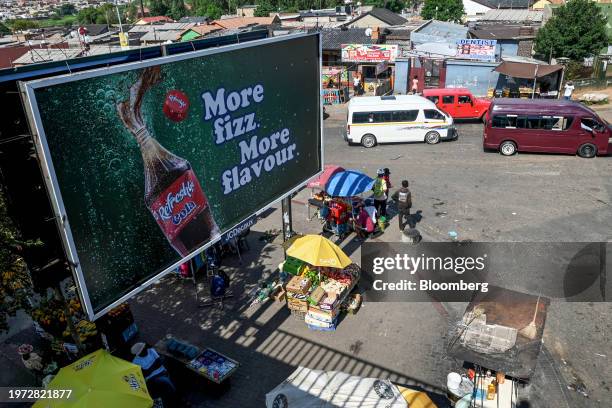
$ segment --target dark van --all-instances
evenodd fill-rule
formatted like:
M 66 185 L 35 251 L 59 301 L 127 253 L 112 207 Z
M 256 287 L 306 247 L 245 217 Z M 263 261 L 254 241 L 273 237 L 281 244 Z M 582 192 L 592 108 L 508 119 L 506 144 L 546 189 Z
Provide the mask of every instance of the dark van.
M 599 155 L 605 155 L 612 149 L 609 145 L 609 139 L 612 135 L 608 123 L 600 118 L 595 112 L 583 105 L 576 102 L 563 100 L 494 99 L 486 118 L 483 136 L 483 148 L 499 150 L 502 155 L 510 156 L 519 151 L 576 154 L 582 157 L 589 158 Z

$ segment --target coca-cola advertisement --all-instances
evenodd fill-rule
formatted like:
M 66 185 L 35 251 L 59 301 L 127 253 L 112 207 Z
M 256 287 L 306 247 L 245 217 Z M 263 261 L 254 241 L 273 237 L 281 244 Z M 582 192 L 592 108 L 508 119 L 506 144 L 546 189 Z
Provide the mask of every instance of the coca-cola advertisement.
M 223 47 L 28 82 L 21 85 L 33 132 L 38 135 L 36 147 L 68 255 L 91 318 L 96 318 L 115 304 L 133 295 L 189 257 L 194 256 L 234 227 L 299 187 L 321 170 L 322 156 L 319 75 L 319 35 L 295 35 Z

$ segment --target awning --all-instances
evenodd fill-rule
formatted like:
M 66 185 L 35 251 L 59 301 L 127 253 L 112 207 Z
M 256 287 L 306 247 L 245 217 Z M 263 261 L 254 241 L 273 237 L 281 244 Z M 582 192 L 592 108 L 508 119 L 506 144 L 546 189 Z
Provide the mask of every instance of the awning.
M 533 79 L 543 77 L 563 69 L 561 65 L 545 65 L 525 63 L 504 61 L 499 66 L 495 68 L 495 71 L 513 77 L 518 78 Z

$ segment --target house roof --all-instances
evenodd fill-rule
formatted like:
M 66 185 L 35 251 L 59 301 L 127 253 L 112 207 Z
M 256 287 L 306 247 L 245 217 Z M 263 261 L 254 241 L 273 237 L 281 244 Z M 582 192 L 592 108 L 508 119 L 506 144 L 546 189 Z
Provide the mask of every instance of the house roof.
M 107 24 L 87 24 L 89 25 L 85 25 L 81 26 L 83 27 L 87 30 L 87 34 L 91 36 L 97 36 L 105 33 L 109 31 L 109 28 Z
M 195 23 L 164 23 L 166 24 L 148 25 L 136 25 L 132 27 L 129 31 L 130 33 L 137 32 L 153 32 L 153 31 L 157 32 L 171 30 L 186 30 L 195 26 Z
M 210 19 L 210 18 L 206 16 L 186 16 L 177 21 L 180 23 L 187 23 L 204 24 L 211 20 Z
M 536 26 L 522 26 L 492 25 L 490 26 L 486 25 L 484 26 L 478 26 L 469 30 L 470 37 L 478 39 L 496 40 L 519 39 L 534 38 L 537 32 Z
M 530 0 L 471 0 L 486 7 L 493 9 L 528 9 L 533 1 Z
M 265 25 L 280 24 L 280 19 L 276 16 L 272 17 L 239 17 L 217 20 L 213 22 L 225 29 L 235 29 L 249 26 L 258 25 Z
M 378 19 L 389 25 L 402 25 L 408 21 L 402 17 L 395 13 L 387 9 L 383 8 L 373 8 L 372 10 L 362 14 L 351 21 L 347 22 L 348 25 L 364 17 L 369 15 Z
M 362 28 L 347 28 L 343 29 L 321 29 L 320 31 L 322 39 L 322 50 L 340 50 L 343 44 L 372 44 L 372 40 L 371 37 L 365 35 L 365 30 Z
M 431 20 L 413 31 L 414 34 L 418 34 L 422 36 L 441 38 L 449 39 L 466 38 L 468 28 L 462 25 L 443 21 Z
M 165 22 L 170 22 L 174 21 L 170 18 L 166 16 L 153 16 L 151 17 L 145 17 L 138 20 L 138 23 L 150 24 L 154 23 Z
M 180 39 L 181 35 L 185 30 L 165 30 L 163 31 L 148 32 L 140 38 L 140 41 L 145 42 L 159 42 L 172 41 L 176 41 Z
M 190 31 L 193 31 L 201 35 L 205 35 L 216 31 L 223 30 L 223 27 L 220 26 L 214 23 L 206 25 L 200 25 L 192 27 L 189 29 L 182 32 L 181 36 Z
M 528 22 L 541 23 L 543 19 L 543 11 L 520 9 L 507 9 L 501 10 L 489 10 L 484 15 L 479 17 L 478 21 L 488 21 L 505 22 L 509 21 L 520 22 Z

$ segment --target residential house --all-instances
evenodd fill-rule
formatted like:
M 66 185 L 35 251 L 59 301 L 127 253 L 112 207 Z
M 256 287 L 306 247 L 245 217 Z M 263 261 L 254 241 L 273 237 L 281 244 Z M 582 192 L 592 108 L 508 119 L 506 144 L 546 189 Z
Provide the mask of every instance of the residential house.
M 154 16 L 152 17 L 146 17 L 142 18 L 135 23 L 137 25 L 142 25 L 157 24 L 171 22 L 175 21 L 166 16 Z
M 371 44 L 375 43 L 371 36 L 366 35 L 365 30 L 361 28 L 349 28 L 343 27 L 342 29 L 332 28 L 324 28 L 320 30 L 322 46 L 322 66 L 338 66 L 342 65 L 341 55 L 342 45 L 345 44 Z
M 365 29 L 367 28 L 382 27 L 397 26 L 405 24 L 408 20 L 389 10 L 384 8 L 374 8 L 371 10 L 361 14 L 350 21 L 346 23 L 346 27 L 353 28 L 361 28 Z
M 250 17 L 255 17 L 255 11 L 257 7 L 257 5 L 243 5 L 236 8 L 236 15 L 240 17 L 247 17 L 252 18 Z
M 488 40 L 497 40 L 496 53 L 496 59 L 512 56 L 532 57 L 533 44 L 537 33 L 537 27 L 532 26 L 492 25 L 476 25 L 469 30 L 470 38 Z
M 465 12 L 467 21 L 475 21 L 479 15 L 481 16 L 492 10 L 505 9 L 529 9 L 532 0 L 463 0 L 464 12 Z
M 350 18 L 351 12 L 350 6 L 342 7 L 339 6 L 334 9 L 308 10 L 299 12 L 299 20 L 307 24 L 311 23 L 317 25 L 324 23 L 333 22 L 343 22 Z
M 192 23 L 197 25 L 202 24 L 208 24 L 211 20 L 209 17 L 205 16 L 185 16 L 187 17 L 183 17 L 177 22 L 182 23 Z
M 565 4 L 565 0 L 538 0 L 530 7 L 534 10 L 544 10 L 547 5 L 552 5 L 559 6 Z
M 539 10 L 517 9 L 498 9 L 496 10 L 490 10 L 483 15 L 478 17 L 477 22 L 482 25 L 487 24 L 493 24 L 497 25 L 501 24 L 526 25 L 531 25 L 540 26 L 543 21 L 543 11 Z
M 170 22 L 172 23 L 145 25 L 134 25 L 127 33 L 131 36 L 139 36 L 141 45 L 147 45 L 158 44 L 177 41 L 181 39 L 181 35 L 186 31 L 196 26 L 194 23 L 178 23 Z
M 223 30 L 224 28 L 214 23 L 210 23 L 212 24 L 198 25 L 194 26 L 189 29 L 184 31 L 181 35 L 181 41 L 190 41 L 210 34 L 217 31 Z
M 213 23 L 225 29 L 238 29 L 250 27 L 256 27 L 261 26 L 263 27 L 278 26 L 282 23 L 278 16 L 272 17 L 240 17 L 216 20 Z

